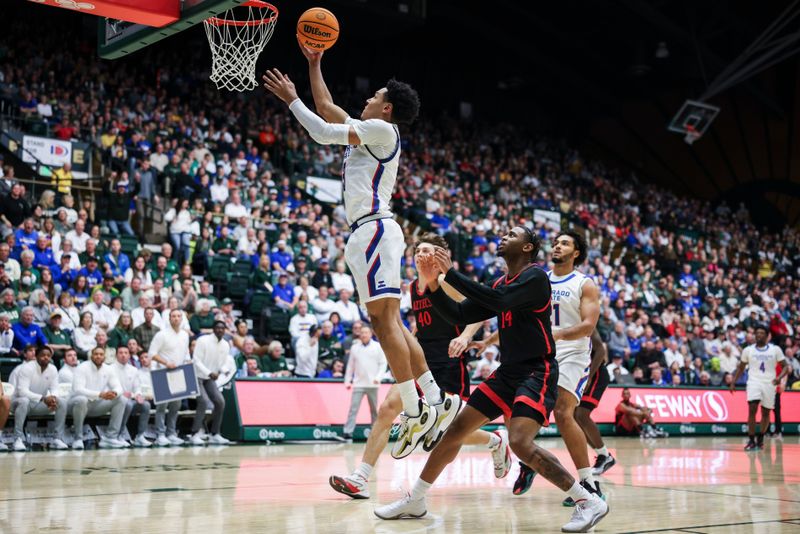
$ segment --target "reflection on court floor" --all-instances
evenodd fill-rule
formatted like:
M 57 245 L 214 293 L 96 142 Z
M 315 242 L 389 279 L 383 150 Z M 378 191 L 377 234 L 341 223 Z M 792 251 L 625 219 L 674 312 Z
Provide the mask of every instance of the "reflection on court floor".
M 373 476 L 371 500 L 353 501 L 332 491 L 326 482 L 329 474 L 348 474 L 360 462 L 360 444 L 314 444 L 235 447 L 8 454 L 0 456 L 0 532 L 218 532 L 349 532 L 557 532 L 572 512 L 559 504 L 564 495 L 546 481 L 537 477 L 530 493 L 517 497 L 510 494 L 517 467 L 503 480 L 495 480 L 490 456 L 483 448 L 465 448 L 453 464 L 448 467 L 430 493 L 428 516 L 420 521 L 380 522 L 371 511 L 378 503 L 393 500 L 414 482 L 427 457 L 421 452 L 399 462 L 384 454 Z M 601 480 L 613 511 L 596 531 L 615 532 L 689 530 L 693 532 L 800 532 L 800 441 L 797 436 L 769 442 L 764 451 L 745 454 L 741 438 L 694 438 L 658 440 L 609 439 L 607 443 L 619 462 Z M 562 442 L 554 438 L 539 440 L 567 466 L 572 466 Z

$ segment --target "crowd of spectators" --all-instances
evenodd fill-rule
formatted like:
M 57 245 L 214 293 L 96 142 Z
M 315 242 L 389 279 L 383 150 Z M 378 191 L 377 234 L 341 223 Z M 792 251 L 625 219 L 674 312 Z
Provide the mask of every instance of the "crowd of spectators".
M 210 333 L 214 320 L 222 320 L 242 376 L 290 376 L 301 365 L 301 376 L 341 377 L 350 345 L 364 321 L 343 256 L 347 230 L 342 206 L 325 206 L 297 186 L 308 175 L 336 178 L 341 174 L 341 149 L 316 145 L 275 100 L 262 94 L 231 95 L 214 90 L 200 69 L 186 69 L 187 50 L 142 51 L 138 58 L 112 63 L 95 60 L 93 53 L 71 53 L 43 30 L 33 47 L 30 36 L 17 27 L 0 56 L 0 95 L 23 124 L 45 123 L 57 138 L 87 140 L 98 150 L 106 169 L 98 196 L 76 198 L 70 168 L 59 169 L 48 190 L 32 198 L 23 184 L 14 183 L 14 167 L 6 164 L 0 186 L 3 242 L 0 246 L 0 335 L 15 334 L 7 353 L 20 357 L 29 343 L 50 342 L 58 355 L 72 346 L 82 358 L 96 346 L 107 347 L 109 362 L 119 344 L 135 342 L 131 360 L 135 365 L 173 309 L 183 312 L 182 328 L 192 337 Z M 743 346 L 753 342 L 753 325 L 768 322 L 773 341 L 783 346 L 792 369 L 789 386 L 800 379 L 797 351 L 800 292 L 800 233 L 789 227 L 775 233 L 753 226 L 746 209 L 681 196 L 584 157 L 570 147 L 505 124 L 481 124 L 437 117 L 403 131 L 403 152 L 394 201 L 397 215 L 446 236 L 463 272 L 485 282 L 502 273 L 504 266 L 496 245 L 509 225 L 521 221 L 535 228 L 547 244 L 560 227 L 571 225 L 586 231 L 590 244 L 587 271 L 601 288 L 603 309 L 598 328 L 609 346 L 609 371 L 615 381 L 662 385 L 720 385 L 728 381 Z M 225 279 L 211 284 L 211 267 L 220 257 L 248 277 L 248 289 L 241 300 L 225 299 Z M 268 308 L 291 316 L 286 337 L 256 328 L 261 316 L 250 312 L 250 302 L 265 295 Z M 403 314 L 413 328 L 407 284 L 414 276 L 411 247 L 404 258 Z M 345 87 L 333 91 L 346 107 L 362 98 Z M 484 357 L 473 372 L 477 380 L 503 355 Z M 154 228 L 154 210 L 164 207 L 166 229 Z M 122 251 L 127 238 L 138 242 Z

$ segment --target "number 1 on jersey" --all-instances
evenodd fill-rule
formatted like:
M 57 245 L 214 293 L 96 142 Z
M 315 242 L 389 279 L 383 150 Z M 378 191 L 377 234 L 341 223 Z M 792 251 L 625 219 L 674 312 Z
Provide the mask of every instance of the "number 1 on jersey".
M 553 306 L 553 310 L 554 326 L 559 326 L 560 324 L 560 315 L 559 304 L 555 303 L 551 306 Z

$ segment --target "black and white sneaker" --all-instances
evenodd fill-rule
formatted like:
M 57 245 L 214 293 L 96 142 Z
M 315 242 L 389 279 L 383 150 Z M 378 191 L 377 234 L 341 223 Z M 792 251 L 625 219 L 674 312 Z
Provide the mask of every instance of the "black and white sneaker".
M 603 474 L 616 464 L 615 458 L 609 453 L 608 455 L 598 455 L 592 469 L 592 476 L 599 476 Z
M 594 487 L 587 482 L 589 481 L 583 480 L 580 484 L 590 493 L 596 496 L 605 501 L 606 497 L 601 491 L 599 482 L 595 481 Z M 562 501 L 562 505 L 566 507 L 575 507 L 575 501 L 569 496 Z

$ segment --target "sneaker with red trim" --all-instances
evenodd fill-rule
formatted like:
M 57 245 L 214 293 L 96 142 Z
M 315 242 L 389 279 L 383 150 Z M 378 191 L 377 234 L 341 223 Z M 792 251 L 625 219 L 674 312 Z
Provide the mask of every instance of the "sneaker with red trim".
M 356 473 L 349 476 L 342 477 L 333 475 L 329 479 L 329 485 L 336 491 L 355 499 L 368 499 L 370 496 L 368 484 L 367 480 L 363 478 L 360 474 Z
M 504 429 L 500 429 L 493 432 L 501 440 L 491 451 L 493 461 L 495 477 L 499 479 L 504 478 L 510 471 L 512 460 L 507 431 Z

